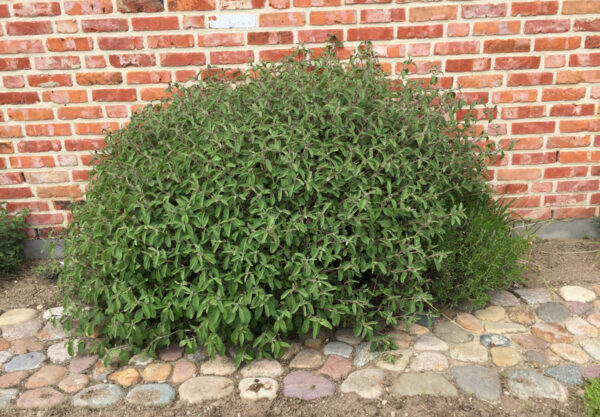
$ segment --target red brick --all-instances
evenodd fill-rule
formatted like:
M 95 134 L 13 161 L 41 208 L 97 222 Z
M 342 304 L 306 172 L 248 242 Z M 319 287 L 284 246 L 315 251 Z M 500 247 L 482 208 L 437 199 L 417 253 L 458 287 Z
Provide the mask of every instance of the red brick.
M 146 101 L 150 101 L 159 100 L 163 98 L 168 97 L 168 93 L 164 87 L 154 87 L 150 88 L 141 88 L 140 93 L 141 100 Z
M 295 52 L 295 49 L 279 49 L 275 50 L 265 50 L 259 52 L 259 59 L 262 61 L 278 61 L 283 59 L 291 55 Z
M 79 135 L 88 135 L 92 134 L 97 135 L 106 135 L 108 132 L 116 130 L 120 127 L 118 122 L 96 122 L 92 123 L 88 122 L 86 123 L 75 123 L 75 133 Z M 67 143 L 67 140 L 65 140 L 65 147 L 69 150 Z
M 69 124 L 63 123 L 57 123 L 55 124 L 44 124 L 26 125 L 25 128 L 26 134 L 29 136 L 62 136 L 71 134 L 71 128 Z
M 447 5 L 449 6 L 433 6 L 411 7 L 409 11 L 409 19 L 411 22 L 420 21 L 445 20 L 453 20 L 457 18 L 458 10 L 458 6 Z
M 78 25 L 77 21 L 73 19 L 68 19 L 70 20 L 59 20 L 55 21 L 57 34 L 58 33 L 68 33 L 70 34 L 78 32 Z
M 409 45 L 409 50 L 408 52 L 411 57 L 429 56 L 431 53 L 431 44 L 429 43 L 413 43 Z
M 469 5 L 463 5 L 461 10 L 463 18 L 476 18 L 495 17 L 499 17 L 506 16 L 507 12 L 507 4 L 491 4 Z
M 81 63 L 79 57 L 75 56 L 44 56 L 42 57 L 35 57 L 34 60 L 36 69 L 41 70 L 69 69 L 77 69 L 81 67 Z
M 443 25 L 439 24 L 440 25 L 418 25 L 414 26 L 398 27 L 397 33 L 397 37 L 405 39 L 410 38 L 438 38 L 443 36 Z
M 588 54 L 574 54 L 570 56 L 569 63 L 570 66 L 600 66 L 600 53 L 590 53 Z
M 153 49 L 158 48 L 169 48 L 173 47 L 177 48 L 182 47 L 190 47 L 194 46 L 194 39 L 193 35 L 152 35 L 147 37 L 148 47 Z
M 122 68 L 129 67 L 139 67 L 156 66 L 156 58 L 154 54 L 143 54 L 129 54 L 109 55 L 109 63 L 114 67 Z
M 464 88 L 483 88 L 498 87 L 502 85 L 502 81 L 503 79 L 502 75 L 470 75 L 458 77 L 458 86 Z
M 41 152 L 60 151 L 62 148 L 61 144 L 59 140 L 29 140 L 27 141 L 22 141 L 17 144 L 18 152 L 28 153 Z
M 62 107 L 57 110 L 57 114 L 59 119 L 63 120 L 82 119 L 96 119 L 102 117 L 102 108 L 99 106 L 70 106 L 68 107 Z
M 98 45 L 101 50 L 127 50 L 144 49 L 143 38 L 140 36 L 129 36 L 127 37 L 102 37 L 98 38 Z
M 486 22 L 475 22 L 473 25 L 473 35 L 498 35 L 519 34 L 521 27 L 521 21 L 488 21 Z
M 548 15 L 553 15 L 558 13 L 558 1 L 530 1 L 524 2 L 512 3 L 512 7 L 511 11 L 513 16 L 525 16 Z
M 36 189 L 36 193 L 39 198 L 44 198 L 67 197 L 82 197 L 82 192 L 78 185 L 59 185 L 55 186 L 38 186 Z
M 600 48 L 600 35 L 595 35 L 593 36 L 587 36 L 585 40 L 585 48 L 591 49 Z
M 90 170 L 73 170 L 72 172 L 73 180 L 77 182 L 84 181 L 89 181 L 89 177 L 91 172 Z
M 588 151 L 561 151 L 559 157 L 559 161 L 562 163 L 581 163 L 590 162 L 590 155 Z
M 127 19 L 115 18 L 111 18 L 109 19 L 104 19 L 82 20 L 81 23 L 83 32 L 90 32 L 94 33 L 101 32 L 120 32 L 127 31 L 129 27 Z
M 541 59 L 540 57 L 532 56 L 531 57 L 527 56 L 516 56 L 514 57 L 499 57 L 495 59 L 495 69 L 503 70 L 520 69 L 528 69 L 539 68 Z
M 57 52 L 74 51 L 88 51 L 93 49 L 93 43 L 92 38 L 87 37 L 83 38 L 65 37 L 67 38 L 50 38 L 46 40 L 46 44 L 49 51 Z
M 42 120 L 52 120 L 54 116 L 52 109 L 46 108 L 30 108 L 10 109 L 10 107 L 7 111 L 8 117 L 12 120 L 19 121 Z
M 20 184 L 24 182 L 21 173 L 13 172 L 15 173 L 1 173 L 0 171 L 0 185 L 9 185 Z
M 292 0 L 269 0 L 269 4 L 272 8 L 277 9 L 285 9 L 290 7 L 290 1 Z
M 589 18 L 585 19 L 579 19 L 575 20 L 573 27 L 574 31 L 600 31 L 600 18 L 594 19 Z
M 86 15 L 107 14 L 113 12 L 112 1 L 110 0 L 82 0 L 78 1 L 65 1 L 64 6 L 65 10 L 68 15 Z
M 547 88 L 543 90 L 542 95 L 542 101 L 569 101 L 581 99 L 585 96 L 585 88 Z
M 509 74 L 507 80 L 507 86 L 526 86 L 543 85 L 552 84 L 553 77 L 553 73 L 543 73 L 537 72 L 535 73 L 525 73 Z
M 510 203 L 512 208 L 535 207 L 539 207 L 541 203 L 541 196 L 521 196 L 523 197 L 507 198 L 502 198 L 498 201 L 505 203 Z
M 525 184 L 522 183 L 518 184 L 501 184 L 494 187 L 495 192 L 498 194 L 515 194 L 526 193 L 528 190 L 528 184 Z
M 9 188 L 3 187 L 5 188 L 0 188 L 0 199 L 12 199 L 23 198 L 34 197 L 29 187 L 13 187 Z
M 9 35 L 19 36 L 28 35 L 35 35 L 48 34 L 52 33 L 52 26 L 51 21 L 31 21 L 23 22 L 25 21 L 5 22 L 6 33 Z
M 484 41 L 484 53 L 499 53 L 522 52 L 526 52 L 530 51 L 531 45 L 530 39 L 497 39 L 492 40 L 488 40 Z
M 19 75 L 12 75 L 10 76 L 4 76 L 2 77 L 3 81 L 3 84 L 5 88 L 21 88 L 25 86 L 25 79 L 23 76 Z
M 13 144 L 12 142 L 0 142 L 0 154 L 10 154 L 14 153 L 14 149 Z
M 581 42 L 581 37 L 569 37 L 567 38 L 539 38 L 535 40 L 535 45 L 534 49 L 537 51 L 558 50 L 567 50 L 576 49 L 580 46 Z
M 254 55 L 252 51 L 217 51 L 213 52 L 210 52 L 210 58 L 211 64 L 219 65 L 232 64 L 240 64 L 247 63 Z
M 571 208 L 557 208 L 553 210 L 553 218 L 559 219 L 564 218 L 589 218 L 595 216 L 595 208 L 593 207 L 588 208 L 584 207 L 575 207 Z
M 526 21 L 524 27 L 524 33 L 528 34 L 547 33 L 561 33 L 569 31 L 572 22 L 568 19 L 562 19 L 560 20 L 538 20 Z
M 542 172 L 541 168 L 505 168 L 503 169 L 498 169 L 498 180 L 510 181 L 513 180 L 536 180 L 540 178 Z
M 47 167 L 51 167 L 55 166 L 54 158 L 51 156 L 16 156 L 9 158 L 10 164 L 12 168 L 32 168 Z
M 196 11 L 208 10 L 212 10 L 216 9 L 214 0 L 167 0 L 168 7 L 169 11 L 191 11 L 198 10 Z
M 558 183 L 556 191 L 559 192 L 568 192 L 591 191 L 598 191 L 600 182 L 597 180 L 583 180 L 581 181 L 563 181 Z
M 393 1 L 391 0 L 344 0 L 344 4 L 350 5 L 351 4 L 373 4 L 390 3 Z M 404 2 L 401 0 L 397 1 L 400 2 Z
M 25 54 L 30 53 L 40 53 L 45 51 L 44 46 L 41 40 L 5 40 L 0 42 L 0 54 L 17 54 L 21 53 Z
M 461 72 L 482 71 L 486 71 L 490 69 L 491 65 L 491 58 L 475 58 L 471 59 L 448 59 L 446 62 L 446 72 Z
M 205 26 L 205 20 L 204 16 L 184 16 L 183 19 L 183 29 L 198 28 L 204 28 Z
M 397 8 L 393 9 L 368 9 L 360 11 L 360 19 L 361 23 L 380 23 L 401 22 L 406 20 L 405 10 L 401 8 Z
M 544 116 L 545 110 L 545 106 L 529 106 L 525 107 L 504 107 L 501 111 L 501 115 L 502 119 L 509 120 L 515 119 L 532 118 L 539 118 Z
M 356 10 L 336 10 L 334 11 L 315 11 L 311 12 L 309 17 L 311 25 L 327 25 L 346 24 L 357 23 Z M 262 23 L 261 21 L 261 26 L 265 26 Z
M 117 5 L 118 11 L 124 13 L 147 13 L 162 12 L 164 9 L 164 0 L 118 0 Z
M 527 165 L 544 164 L 548 164 L 556 162 L 556 152 L 549 152 L 541 153 L 536 153 L 512 154 L 512 164 L 517 165 Z
M 544 205 L 563 205 L 576 204 L 584 202 L 588 194 L 563 194 L 561 195 L 548 195 L 544 197 Z
M 590 136 L 585 136 L 581 137 L 575 136 L 559 136 L 549 138 L 547 146 L 549 148 L 561 148 L 582 147 L 586 147 L 590 146 Z
M 571 120 L 564 120 L 560 121 L 560 132 L 564 133 L 579 132 L 588 130 L 589 131 L 600 131 L 600 121 L 597 119 L 590 119 L 586 120 L 576 119 Z
M 112 85 L 121 84 L 123 80 L 121 73 L 117 72 L 99 72 L 81 73 L 81 72 L 76 74 L 76 80 L 79 85 L 87 86 L 96 85 Z
M 499 142 L 502 149 L 507 150 L 511 149 L 514 150 L 526 150 L 541 149 L 543 142 L 543 137 L 522 137 L 524 138 L 512 139 L 503 139 Z
M 48 171 L 44 172 L 36 171 L 34 172 L 25 172 L 24 174 L 27 182 L 31 184 L 46 183 L 52 183 L 69 182 L 69 176 L 67 171 Z
M 547 68 L 558 68 L 562 67 L 566 65 L 566 60 L 564 55 L 547 55 L 545 56 L 544 57 L 544 67 Z
M 102 102 L 125 101 L 136 101 L 137 97 L 136 90 L 134 89 L 103 89 L 99 90 L 92 90 L 92 100 Z
M 13 13 L 15 17 L 30 17 L 53 16 L 57 16 L 61 14 L 60 8 L 60 4 L 57 2 L 37 2 L 33 3 L 15 3 L 13 6 Z
M 167 17 L 137 17 L 131 19 L 132 29 L 136 31 L 147 31 L 166 30 L 170 30 L 179 29 L 179 22 L 177 16 L 169 16 Z
M 0 93 L 0 105 L 9 104 L 33 104 L 39 101 L 39 97 L 37 92 L 10 92 L 6 93 Z
M 562 13 L 565 14 L 595 14 L 600 13 L 600 1 L 596 0 L 565 0 L 563 4 Z
M 294 0 L 293 3 L 295 7 L 333 7 L 341 5 L 341 0 Z M 384 2 L 391 2 L 391 0 L 387 0 Z M 346 4 L 350 4 L 347 1 Z
M 62 213 L 46 213 L 42 214 L 32 214 L 27 216 L 26 219 L 27 223 L 32 226 L 58 224 L 62 224 L 64 219 Z
M 435 54 L 440 55 L 447 55 L 470 54 L 474 54 L 479 52 L 479 46 L 480 46 L 478 41 L 454 41 L 452 42 L 440 42 L 435 44 L 434 50 Z
M 594 104 L 578 104 L 580 105 L 572 104 L 558 104 L 551 107 L 550 116 L 590 116 L 594 114 Z
M 484 103 L 488 101 L 489 95 L 489 93 L 485 92 L 461 92 L 460 94 L 459 92 L 459 97 L 469 104 L 472 103 L 476 102 L 480 102 Z
M 549 133 L 553 133 L 555 129 L 556 122 L 552 121 L 547 121 L 545 122 L 523 122 L 513 123 L 511 131 L 512 134 L 532 134 Z
M 160 55 L 160 66 L 180 66 L 195 65 L 197 66 L 206 64 L 206 58 L 205 53 L 201 52 L 185 52 L 180 53 L 168 53 Z
M 466 23 L 449 23 L 447 26 L 447 36 L 452 37 L 457 37 L 468 36 L 468 35 L 470 31 L 470 24 Z
M 33 212 L 44 211 L 48 211 L 49 207 L 47 203 L 38 201 L 33 201 L 31 202 L 10 202 L 6 204 L 6 208 L 9 212 L 13 212 L 18 211 L 23 209 L 27 209 Z
M 198 35 L 198 46 L 205 47 L 232 46 L 237 46 L 244 45 L 244 33 L 214 33 L 210 34 Z
M 198 73 L 198 71 L 194 70 L 178 70 L 180 71 L 175 71 L 175 77 L 176 81 L 181 82 L 185 82 L 189 80 L 190 78 L 194 78 Z
M 6 58 L 0 59 L 0 71 L 10 71 L 26 69 L 31 69 L 29 58 L 23 58 Z
M 86 57 L 85 55 L 85 60 L 86 68 L 105 68 L 106 66 L 106 61 L 104 56 L 100 55 L 87 55 Z
M 293 43 L 293 33 L 290 31 L 274 31 L 270 32 L 252 32 L 248 33 L 248 45 L 262 45 L 285 44 L 289 44 Z M 312 31 L 298 31 L 299 42 L 310 42 L 306 40 L 301 40 L 304 36 L 306 32 L 311 32 Z M 336 32 L 339 34 L 343 34 L 343 30 L 334 30 L 329 32 Z M 325 40 L 317 42 L 323 42 L 329 38 L 327 36 Z M 324 30 L 323 32 L 327 33 L 328 31 Z
M 166 83 L 171 82 L 171 76 L 170 72 L 166 71 L 138 71 L 127 73 L 127 84 L 143 84 L 162 83 Z
M 537 101 L 537 90 L 508 90 L 506 91 L 497 91 L 493 93 L 492 100 L 493 103 L 512 103 L 529 102 L 533 102 Z
M 65 149 L 68 151 L 78 151 L 97 150 L 105 147 L 105 143 L 104 139 L 77 139 L 75 140 L 65 140 Z M 102 131 L 101 126 L 97 126 L 96 131 Z M 110 129 L 111 126 L 107 124 Z
M 355 41 L 378 40 L 389 40 L 393 39 L 394 35 L 393 27 L 383 27 L 379 28 L 371 27 L 362 27 L 358 28 L 352 28 L 348 29 L 347 36 L 347 41 Z
M 259 17 L 259 27 L 276 27 L 299 26 L 303 26 L 306 22 L 306 18 L 304 12 L 281 12 L 277 13 L 273 13 L 261 14 Z M 356 19 L 356 11 L 339 12 L 335 12 L 311 12 L 311 24 L 333 24 L 331 23 L 318 23 L 312 15 L 322 14 L 326 15 L 328 19 L 335 19 L 335 15 L 342 15 L 343 13 L 350 14 L 354 17 L 354 22 Z M 338 23 L 351 23 L 349 22 L 339 21 Z
M 105 108 L 106 116 L 109 117 L 120 118 L 124 118 L 128 117 L 128 113 L 127 106 L 123 105 L 106 105 Z
M 581 177 L 587 175 L 588 167 L 586 166 L 576 166 L 572 167 L 549 167 L 545 168 L 544 174 L 544 178 L 547 179 L 568 178 L 573 177 Z

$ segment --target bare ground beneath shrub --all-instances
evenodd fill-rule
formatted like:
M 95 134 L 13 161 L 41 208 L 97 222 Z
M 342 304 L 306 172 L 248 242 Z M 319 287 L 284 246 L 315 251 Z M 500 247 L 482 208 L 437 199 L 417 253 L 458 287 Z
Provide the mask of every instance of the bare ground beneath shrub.
M 188 416 L 209 417 L 231 416 L 236 417 L 274 416 L 307 417 L 391 416 L 398 417 L 427 416 L 436 417 L 506 417 L 510 416 L 555 417 L 573 417 L 582 415 L 581 388 L 572 391 L 567 404 L 549 400 L 520 400 L 504 395 L 499 403 L 488 403 L 463 394 L 456 398 L 442 398 L 430 396 L 395 398 L 388 394 L 377 400 L 364 400 L 353 394 L 337 394 L 331 397 L 310 402 L 306 402 L 279 396 L 273 402 L 261 401 L 255 403 L 242 400 L 236 395 L 205 405 L 191 405 L 178 402 L 163 408 L 149 408 L 136 406 L 121 402 L 115 406 L 100 410 L 77 409 L 68 403 L 46 410 L 21 410 L 13 408 L 9 410 L 11 417 L 150 417 Z M 540 241 L 533 245 L 529 256 L 536 269 L 525 274 L 524 285 L 528 287 L 540 287 L 545 285 L 544 281 L 554 288 L 570 284 L 596 284 L 600 282 L 600 241 L 584 240 L 550 240 Z M 43 308 L 58 305 L 56 281 L 41 279 L 35 276 L 34 269 L 41 261 L 30 260 L 24 263 L 18 273 L 0 277 L 0 309 L 43 306 Z

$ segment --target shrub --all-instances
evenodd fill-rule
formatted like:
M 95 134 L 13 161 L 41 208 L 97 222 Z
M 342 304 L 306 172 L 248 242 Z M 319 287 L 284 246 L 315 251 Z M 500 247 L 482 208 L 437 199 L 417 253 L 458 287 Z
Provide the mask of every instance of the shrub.
M 34 271 L 35 275 L 41 278 L 49 280 L 54 280 L 58 279 L 62 269 L 62 267 L 59 260 L 55 259 L 50 259 L 45 261 L 44 261 L 37 266 Z
M 473 198 L 465 203 L 466 217 L 464 222 L 460 225 L 446 230 L 440 241 L 440 248 L 449 254 L 443 260 L 440 270 L 431 269 L 430 290 L 435 300 L 440 303 L 453 306 L 466 303 L 476 307 L 482 306 L 490 297 L 490 293 L 495 290 L 508 288 L 512 283 L 522 280 L 521 276 L 526 267 L 526 263 L 522 262 L 522 256 L 529 247 L 533 236 L 530 230 L 524 229 L 521 234 L 513 234 L 513 227 L 517 221 L 508 210 L 509 205 L 486 198 Z
M 25 230 L 27 226 L 26 217 L 28 211 L 22 211 L 13 215 L 8 212 L 5 207 L 0 206 L 0 274 L 4 274 L 12 272 L 17 269 L 23 258 L 23 241 L 26 237 Z
M 353 327 L 357 335 L 373 340 L 383 326 L 413 317 L 426 310 L 433 297 L 427 291 L 427 269 L 433 264 L 439 267 L 446 253 L 431 244 L 465 220 L 464 198 L 488 192 L 484 180 L 487 162 L 497 154 L 488 146 L 481 146 L 486 136 L 475 136 L 476 112 L 452 91 L 436 89 L 437 79 L 414 81 L 391 82 L 380 69 L 369 45 L 359 49 L 345 64 L 335 58 L 332 44 L 318 57 L 303 49 L 282 62 L 255 64 L 234 80 L 220 74 L 188 85 L 174 85 L 169 99 L 135 114 L 127 128 L 108 135 L 106 148 L 98 154 L 86 205 L 73 207 L 73 222 L 68 232 L 61 283 L 65 292 L 66 328 L 77 319 L 79 336 L 98 330 L 101 337 L 93 347 L 99 351 L 116 342 L 123 360 L 147 346 L 152 351 L 176 340 L 190 352 L 204 344 L 209 354 L 224 353 L 226 343 L 238 346 L 236 360 L 281 355 L 288 336 L 340 325 Z
M 584 395 L 584 407 L 586 415 L 590 417 L 600 417 L 600 379 L 596 378 L 590 380 L 586 383 Z

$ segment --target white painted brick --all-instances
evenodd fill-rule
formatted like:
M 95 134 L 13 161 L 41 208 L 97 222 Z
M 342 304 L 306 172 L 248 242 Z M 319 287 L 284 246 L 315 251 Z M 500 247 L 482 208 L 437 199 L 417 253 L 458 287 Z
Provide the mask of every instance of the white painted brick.
M 208 24 L 210 28 L 217 29 L 244 28 L 251 28 L 256 27 L 256 15 L 250 14 L 224 14 L 218 15 L 210 16 L 208 20 Z

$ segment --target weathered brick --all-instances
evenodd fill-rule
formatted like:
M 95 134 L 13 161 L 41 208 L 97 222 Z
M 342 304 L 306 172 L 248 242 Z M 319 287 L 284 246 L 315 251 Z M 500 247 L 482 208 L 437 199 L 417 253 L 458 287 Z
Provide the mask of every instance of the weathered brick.
M 162 83 L 166 83 L 171 82 L 171 73 L 167 71 L 135 71 L 133 72 L 128 72 L 126 76 L 126 80 L 128 84 L 143 84 Z
M 46 108 L 9 108 L 7 111 L 8 116 L 11 120 L 18 121 L 45 120 L 52 120 L 54 116 L 52 109 Z
M 435 55 L 447 55 L 470 54 L 475 54 L 479 52 L 480 47 L 480 43 L 477 41 L 454 41 L 450 42 L 440 42 L 435 44 L 434 51 Z
M 521 25 L 521 21 L 516 20 L 514 21 L 498 21 L 476 22 L 473 25 L 473 34 L 481 36 L 484 35 L 503 35 L 516 34 L 520 33 Z
M 570 28 L 572 22 L 568 19 L 562 19 L 558 20 L 538 20 L 526 21 L 524 27 L 524 33 L 528 34 L 547 33 L 560 33 L 567 32 Z
M 206 47 L 229 46 L 239 46 L 244 45 L 245 41 L 243 33 L 227 33 L 223 34 L 219 33 L 208 33 L 210 34 L 198 35 L 198 46 Z
M 99 89 L 97 90 L 92 90 L 92 100 L 101 102 L 124 101 L 135 101 L 137 98 L 137 94 L 135 89 Z
M 14 199 L 34 197 L 29 187 L 0 187 L 0 199 Z
M 547 121 L 543 122 L 516 122 L 512 124 L 511 131 L 512 134 L 530 134 L 551 133 L 555 131 L 556 122 L 552 121 Z
M 17 3 L 13 4 L 13 15 L 16 17 L 30 17 L 53 16 L 57 16 L 61 14 L 59 2 L 37 2 L 29 3 L 25 2 L 23 3 Z
M 40 53 L 45 51 L 43 42 L 40 40 L 4 40 L 0 42 L 0 54 L 21 54 L 36 53 Z
M 29 69 L 31 68 L 30 59 L 25 57 L 20 57 L 16 58 L 0 58 L 0 71 L 9 71 Z
M 133 31 L 151 31 L 170 30 L 179 29 L 179 20 L 177 16 L 169 16 L 167 17 L 135 17 L 131 19 L 132 27 Z
M 149 13 L 160 12 L 164 10 L 164 0 L 117 0 L 117 8 L 119 12 L 126 13 Z
M 495 64 L 494 68 L 501 70 L 524 69 L 528 69 L 539 68 L 541 60 L 539 56 L 516 56 L 514 57 L 499 57 L 495 59 Z
M 485 71 L 490 69 L 491 65 L 491 58 L 474 58 L 472 59 L 448 59 L 446 62 L 446 71 L 451 72 L 468 72 Z
M 32 35 L 37 35 L 48 34 L 52 33 L 52 26 L 51 21 L 23 21 L 7 22 L 5 23 L 6 33 L 9 35 L 17 36 Z
M 241 64 L 249 62 L 254 56 L 253 51 L 218 51 L 210 52 L 210 58 L 211 64 L 219 65 L 232 64 Z
M 100 32 L 120 32 L 127 31 L 129 26 L 127 19 L 117 18 L 98 19 L 82 20 L 81 23 L 83 32 L 89 32 L 93 33 Z
M 501 113 L 501 118 L 509 120 L 514 119 L 535 118 L 539 118 L 544 116 L 545 110 L 545 106 L 529 106 L 525 107 L 506 107 L 502 108 Z
M 404 27 L 400 26 L 397 30 L 397 38 L 438 38 L 443 36 L 443 25 L 439 24 L 440 25 L 413 25 Z
M 82 197 L 82 191 L 78 185 L 56 185 L 54 186 L 40 186 L 36 187 L 36 193 L 38 197 L 43 198 L 70 197 Z
M 111 131 L 117 130 L 119 127 L 119 122 L 87 122 L 83 123 L 74 123 L 75 130 L 75 134 L 80 135 L 105 135 Z M 69 150 L 67 145 L 65 140 L 65 147 Z
M 65 149 L 68 151 L 78 151 L 97 150 L 105 147 L 106 143 L 105 143 L 104 139 L 78 139 L 74 140 L 65 140 Z
M 80 38 L 68 37 L 63 38 L 48 38 L 46 41 L 46 45 L 49 51 L 55 52 L 76 51 L 88 51 L 93 49 L 93 42 L 92 38 L 88 37 Z
M 543 85 L 552 84 L 553 77 L 552 73 L 537 72 L 535 73 L 523 73 L 509 74 L 507 78 L 507 86 L 522 86 Z
M 25 86 L 25 77 L 21 75 L 9 75 L 7 76 L 3 76 L 2 78 L 4 87 L 7 88 L 21 88 Z
M 69 176 L 67 171 L 33 171 L 31 172 L 25 172 L 24 175 L 27 182 L 31 184 L 46 183 L 54 183 L 69 182 Z
M 154 54 L 140 54 L 127 54 L 109 55 L 109 63 L 114 67 L 120 68 L 131 67 L 141 67 L 156 66 L 156 58 Z
M 9 104 L 33 104 L 39 101 L 39 97 L 37 92 L 10 92 L 6 93 L 0 93 L 0 105 Z
M 522 52 L 526 52 L 530 51 L 531 45 L 531 39 L 493 39 L 484 41 L 484 53 L 499 53 Z
M 535 41 L 535 45 L 534 47 L 535 51 L 558 50 L 567 50 L 576 49 L 580 46 L 581 42 L 581 37 L 576 37 L 560 38 L 554 37 L 552 38 L 537 38 Z
M 107 14 L 113 11 L 112 0 L 80 0 L 76 1 L 64 1 L 64 9 L 68 15 L 90 15 Z
M 9 158 L 11 168 L 30 168 L 51 167 L 55 167 L 54 157 L 45 155 L 47 156 L 15 156 Z
M 35 68 L 39 70 L 54 70 L 59 69 L 63 70 L 72 69 L 77 69 L 81 67 L 80 57 L 76 56 L 49 56 L 45 55 L 47 56 L 37 57 L 34 58 Z
M 590 146 L 591 139 L 590 136 L 558 136 L 554 137 L 551 137 L 548 139 L 547 148 L 563 148 L 582 147 L 586 147 Z
M 548 15 L 553 15 L 558 13 L 559 2 L 556 0 L 551 1 L 536 1 L 518 2 L 512 3 L 511 8 L 512 16 L 525 16 Z
M 81 72 L 76 74 L 76 82 L 80 85 L 86 86 L 99 85 L 114 85 L 121 84 L 123 80 L 122 74 L 118 72 L 99 72 L 83 73 Z
M 556 162 L 556 152 L 537 152 L 533 153 L 528 153 L 512 154 L 512 163 L 515 165 L 527 165 L 544 164 L 548 164 Z
M 57 110 L 57 114 L 58 118 L 62 120 L 83 119 L 96 119 L 102 117 L 102 108 L 99 106 L 70 106 L 68 107 L 62 107 Z
M 429 6 L 411 7 L 409 10 L 409 21 L 413 22 L 420 21 L 447 20 L 453 20 L 457 18 L 458 10 L 458 6 L 452 5 L 446 6 Z
M 206 57 L 205 53 L 201 52 L 194 52 L 190 53 L 168 53 L 160 55 L 160 66 L 182 66 L 193 65 L 197 66 L 206 64 Z
M 125 37 L 102 37 L 98 38 L 98 45 L 101 50 L 129 50 L 142 49 L 144 48 L 143 39 L 141 36 L 129 36 Z
M 61 144 L 59 140 L 27 140 L 25 141 L 20 141 L 17 145 L 19 152 L 24 152 L 28 153 L 41 152 L 60 151 L 62 148 Z
M 147 37 L 148 47 L 153 49 L 160 48 L 169 48 L 190 47 L 194 46 L 194 35 L 152 35 Z
M 405 10 L 401 8 L 397 8 L 393 9 L 368 9 L 360 11 L 360 19 L 361 23 L 380 23 L 401 22 L 406 20 Z
M 562 13 L 565 14 L 595 14 L 600 13 L 600 1 L 596 0 L 565 0 L 563 4 Z
M 190 11 L 215 10 L 215 0 L 166 0 L 167 2 L 169 11 Z
M 461 9 L 461 14 L 463 18 L 478 18 L 495 17 L 499 17 L 506 16 L 508 7 L 507 4 L 490 4 L 468 5 L 463 5 Z
M 581 99 L 585 96 L 585 88 L 547 88 L 543 90 L 542 95 L 542 101 L 569 101 Z
M 335 11 L 312 11 L 309 16 L 310 24 L 313 25 L 324 25 L 347 24 L 357 23 L 357 16 L 355 10 L 337 10 Z M 264 26 L 262 22 L 260 26 Z
M 393 39 L 394 35 L 394 31 L 392 27 L 383 27 L 379 28 L 371 27 L 362 27 L 360 28 L 352 28 L 348 29 L 347 36 L 347 41 L 356 41 L 379 40 L 389 40 Z
M 293 43 L 293 32 L 289 31 L 273 31 L 269 32 L 248 32 L 248 45 L 262 45 L 285 44 L 289 44 Z M 310 41 L 301 39 L 307 39 L 308 37 L 306 32 L 319 32 L 317 31 L 299 31 L 298 34 L 299 42 L 308 42 Z M 332 32 L 337 32 L 338 34 L 342 34 L 343 39 L 343 30 L 331 30 L 333 31 L 322 30 L 325 34 L 324 40 L 320 40 L 315 42 L 325 42 L 328 38 L 327 33 Z

